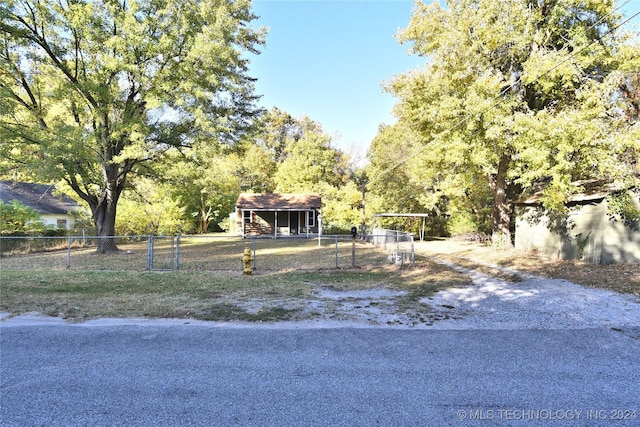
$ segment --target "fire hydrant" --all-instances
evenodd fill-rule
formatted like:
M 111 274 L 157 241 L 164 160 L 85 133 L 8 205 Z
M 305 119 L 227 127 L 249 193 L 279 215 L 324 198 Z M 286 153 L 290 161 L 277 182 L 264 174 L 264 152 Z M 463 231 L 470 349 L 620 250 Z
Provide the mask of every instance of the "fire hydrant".
M 247 275 L 253 274 L 252 273 L 252 264 L 253 260 L 251 248 L 247 247 L 244 250 L 242 262 L 243 264 L 243 273 Z

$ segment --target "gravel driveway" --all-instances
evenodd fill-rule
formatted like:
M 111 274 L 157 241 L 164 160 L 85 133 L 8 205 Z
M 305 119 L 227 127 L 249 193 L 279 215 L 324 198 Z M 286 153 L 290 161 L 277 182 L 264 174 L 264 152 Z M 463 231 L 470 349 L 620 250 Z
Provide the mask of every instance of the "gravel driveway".
M 471 277 L 474 286 L 442 291 L 434 296 L 423 301 L 433 307 L 437 311 L 442 311 L 443 306 L 454 307 L 448 310 L 455 319 L 442 320 L 431 327 L 441 329 L 543 329 L 608 328 L 623 329 L 630 327 L 640 327 L 640 298 L 633 295 L 617 293 L 603 289 L 587 288 L 564 280 L 543 278 L 517 273 L 523 281 L 515 283 L 509 282 L 457 266 L 443 261 L 439 261 Z
M 640 333 L 640 298 L 629 294 L 622 294 L 602 289 L 588 288 L 563 280 L 542 278 L 525 274 L 493 265 L 488 266 L 522 278 L 517 282 L 510 282 L 431 257 L 434 261 L 444 264 L 470 277 L 473 285 L 460 288 L 450 288 L 420 301 L 427 309 L 418 311 L 401 307 L 398 302 L 407 293 L 380 288 L 356 291 L 347 291 L 331 288 L 319 288 L 311 300 L 281 301 L 282 305 L 300 310 L 300 314 L 291 322 L 278 322 L 276 326 L 300 328 L 347 327 L 385 327 L 442 330 L 481 330 L 613 328 L 635 336 Z M 255 301 L 245 308 L 257 311 L 274 301 Z M 636 332 L 629 332 L 629 328 L 636 328 Z

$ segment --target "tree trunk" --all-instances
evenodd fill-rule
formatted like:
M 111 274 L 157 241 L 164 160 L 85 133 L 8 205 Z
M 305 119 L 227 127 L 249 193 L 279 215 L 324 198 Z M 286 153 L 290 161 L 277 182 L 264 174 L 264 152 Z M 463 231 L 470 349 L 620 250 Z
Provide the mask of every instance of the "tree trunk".
M 108 203 L 105 197 L 103 200 L 99 201 L 97 206 L 94 208 L 92 207 L 94 223 L 98 239 L 98 246 L 96 252 L 102 254 L 111 253 L 119 251 L 114 237 L 115 235 L 115 229 L 116 207 L 114 203 Z
M 505 153 L 501 158 L 498 166 L 498 170 L 493 184 L 494 198 L 492 213 L 492 242 L 494 246 L 507 247 L 511 247 L 510 218 L 510 207 L 506 192 L 506 178 L 509 165 L 511 160 L 509 155 Z
M 211 216 L 212 210 L 210 206 L 208 207 L 205 199 L 202 192 L 200 194 L 200 207 L 199 205 L 200 212 L 199 223 L 200 233 L 207 233 L 209 225 L 211 220 Z
M 90 204 L 91 209 L 98 239 L 98 246 L 96 252 L 102 254 L 117 252 L 119 251 L 114 237 L 115 235 L 116 209 L 119 197 L 122 191 L 121 187 L 114 183 L 107 183 L 106 188 L 103 189 L 101 197 L 94 198 Z

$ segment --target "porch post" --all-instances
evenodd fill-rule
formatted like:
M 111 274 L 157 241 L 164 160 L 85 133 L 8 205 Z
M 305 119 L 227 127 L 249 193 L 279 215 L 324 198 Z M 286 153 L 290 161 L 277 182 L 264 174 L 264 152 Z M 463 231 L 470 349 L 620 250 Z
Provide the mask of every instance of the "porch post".
M 274 238 L 277 239 L 278 219 L 278 211 L 274 211 L 275 222 L 274 227 Z

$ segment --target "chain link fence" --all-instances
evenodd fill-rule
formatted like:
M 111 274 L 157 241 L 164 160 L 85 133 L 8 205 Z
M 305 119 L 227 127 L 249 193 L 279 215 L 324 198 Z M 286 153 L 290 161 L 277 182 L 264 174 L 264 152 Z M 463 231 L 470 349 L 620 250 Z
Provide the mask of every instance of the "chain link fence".
M 415 250 L 413 234 L 396 230 L 380 229 L 373 229 L 372 234 L 364 236 L 364 240 L 382 249 L 387 255 L 388 262 L 398 265 L 404 265 L 409 264 L 415 267 Z
M 103 270 L 126 271 L 242 271 L 242 260 L 245 249 L 249 248 L 252 255 L 252 263 L 254 271 L 308 270 L 345 268 L 386 264 L 406 265 L 414 262 L 412 237 L 404 233 L 376 230 L 373 234 L 362 238 L 354 238 L 350 235 L 337 235 L 307 238 L 246 238 L 222 235 L 186 236 L 113 236 L 119 251 L 105 255 L 96 253 L 98 238 L 94 236 L 44 237 L 0 237 L 0 270 L 59 270 L 98 271 Z

